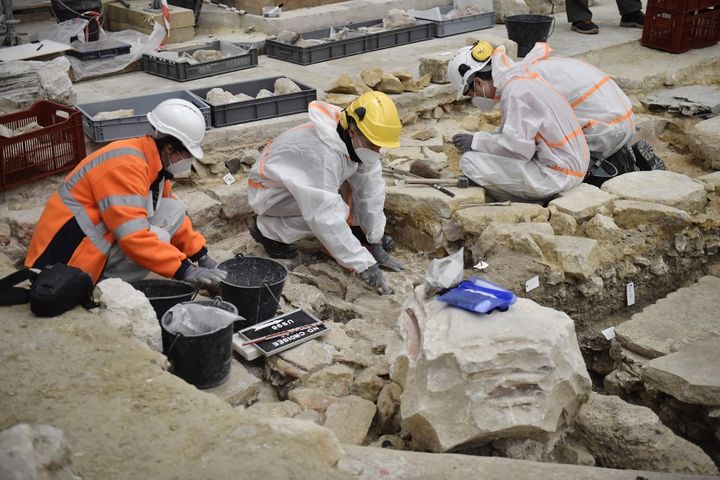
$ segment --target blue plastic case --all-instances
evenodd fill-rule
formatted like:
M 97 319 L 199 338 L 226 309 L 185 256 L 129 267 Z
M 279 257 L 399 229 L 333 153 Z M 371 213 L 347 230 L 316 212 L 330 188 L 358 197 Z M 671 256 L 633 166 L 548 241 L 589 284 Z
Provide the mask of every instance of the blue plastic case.
M 510 291 L 490 282 L 477 278 L 471 278 L 470 280 L 462 281 L 459 285 L 438 297 L 438 300 L 466 310 L 478 313 L 488 313 L 496 309 L 504 311 L 517 301 L 517 297 Z

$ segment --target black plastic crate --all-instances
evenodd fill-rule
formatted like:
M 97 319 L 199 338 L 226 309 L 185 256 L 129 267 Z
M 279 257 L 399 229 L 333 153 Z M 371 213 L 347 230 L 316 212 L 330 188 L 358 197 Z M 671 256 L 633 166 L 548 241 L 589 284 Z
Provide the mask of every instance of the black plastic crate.
M 212 61 L 195 64 L 180 62 L 150 54 L 143 54 L 143 70 L 148 73 L 181 82 L 225 73 L 253 67 L 258 65 L 258 53 L 256 49 L 249 49 L 248 53 Z M 222 51 L 222 41 L 214 41 L 204 45 L 176 51 L 180 54 L 185 53 L 191 54 L 195 51 L 205 49 Z M 241 47 L 239 45 L 231 45 Z
M 349 32 L 346 39 L 308 47 L 302 47 L 286 44 L 273 40 L 266 40 L 265 45 L 266 56 L 302 65 L 307 65 L 367 52 L 366 41 L 367 35 L 359 32 Z M 330 28 L 302 33 L 303 39 L 317 39 L 328 38 L 330 34 Z
M 115 40 L 99 40 L 88 42 L 75 42 L 71 43 L 71 49 L 67 50 L 65 53 L 84 61 L 100 58 L 105 58 L 129 53 L 131 48 L 130 44 Z
M 188 100 L 197 106 L 203 114 L 208 129 L 211 124 L 211 114 L 209 105 L 186 90 L 171 92 L 90 103 L 76 106 L 83 115 L 82 121 L 84 133 L 95 142 L 104 142 L 147 135 L 152 133 L 153 129 L 145 115 L 163 101 L 172 98 L 178 98 Z M 135 110 L 134 115 L 130 117 L 104 120 L 95 120 L 91 118 L 100 112 L 131 108 Z
M 382 19 L 345 25 L 335 28 L 336 32 L 346 27 L 351 30 L 347 39 L 308 47 L 301 47 L 290 45 L 267 39 L 265 47 L 267 56 L 278 59 L 302 65 L 317 63 L 367 52 L 432 39 L 435 35 L 435 25 L 431 22 L 420 20 L 413 26 L 404 27 L 376 33 L 357 32 L 357 28 L 382 25 Z M 303 39 L 316 39 L 327 38 L 330 34 L 330 28 L 308 32 L 302 34 Z
M 212 114 L 212 126 L 218 127 L 293 114 L 307 111 L 309 103 L 317 98 L 316 90 L 293 80 L 301 88 L 301 92 L 244 101 L 218 106 L 210 106 Z M 204 101 L 206 95 L 213 88 L 220 88 L 236 95 L 241 93 L 255 97 L 262 88 L 273 92 L 275 80 L 286 77 L 271 77 L 252 81 L 242 82 L 206 88 L 191 90 L 190 93 L 198 97 L 198 100 Z
M 439 38 L 454 35 L 490 28 L 494 26 L 496 16 L 494 11 L 443 20 L 435 20 L 427 16 L 427 10 L 422 11 L 409 11 L 408 13 L 412 15 L 417 19 L 430 21 L 435 24 L 436 28 L 435 36 Z M 453 5 L 443 6 L 438 8 L 441 15 L 445 15 L 453 10 Z

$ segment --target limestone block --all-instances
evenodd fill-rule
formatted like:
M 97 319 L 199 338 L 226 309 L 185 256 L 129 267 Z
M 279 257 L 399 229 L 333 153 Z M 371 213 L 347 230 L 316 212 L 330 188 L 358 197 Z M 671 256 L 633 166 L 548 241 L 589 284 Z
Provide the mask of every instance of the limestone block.
M 210 389 L 206 389 L 205 392 L 214 394 L 226 402 L 233 406 L 242 405 L 246 405 L 256 400 L 259 394 L 262 381 L 251 373 L 238 361 L 233 359 L 231 363 L 230 376 L 223 384 Z
M 480 235 L 486 227 L 492 223 L 513 223 L 530 222 L 535 218 L 539 217 L 547 219 L 550 216 L 548 210 L 537 204 L 521 203 L 517 203 L 513 202 L 510 206 L 484 206 L 480 205 L 461 209 L 456 211 L 453 216 L 462 226 L 466 234 L 472 236 Z
M 411 138 L 401 138 L 401 147 L 418 147 L 422 149 L 424 147 L 435 152 L 443 152 L 444 146 L 443 138 L 440 136 L 439 136 L 425 140 L 418 140 Z
M 720 170 L 712 173 L 695 178 L 709 186 L 712 186 L 716 193 L 720 193 Z
M 304 385 L 309 388 L 317 388 L 322 390 L 331 395 L 338 396 L 344 396 L 350 394 L 354 377 L 354 370 L 346 365 L 338 364 L 334 364 L 323 368 L 309 376 Z
M 543 252 L 539 245 L 541 238 L 555 236 L 552 227 L 549 223 L 492 223 L 483 231 L 475 245 L 471 247 L 475 260 L 488 255 L 496 251 L 508 250 L 538 258 L 543 260 Z
M 716 170 L 720 170 L 720 116 L 697 123 L 688 134 L 688 146 L 695 157 L 699 159 L 709 168 Z
M 373 368 L 366 368 L 357 375 L 352 386 L 352 393 L 373 403 L 377 401 L 378 395 L 385 383 L 375 372 Z
M 190 218 L 194 226 L 197 227 L 204 225 L 216 218 L 217 218 L 223 206 L 221 203 L 202 191 L 190 191 L 186 192 L 178 193 L 178 198 L 184 202 L 187 207 L 187 214 Z
M 465 38 L 465 44 L 468 46 L 474 45 L 478 41 L 482 40 L 487 41 L 495 47 L 502 45 L 505 46 L 508 56 L 515 58 L 517 57 L 517 43 L 514 41 L 509 39 L 504 36 L 495 35 L 491 33 L 483 31 L 479 31 L 471 34 Z M 496 9 L 496 18 L 498 13 Z
M 504 23 L 504 18 L 513 15 L 522 15 L 531 13 L 527 3 L 523 0 L 493 0 L 493 6 L 496 16 L 496 23 Z
M 12 61 L 0 63 L 0 76 L 3 80 L 0 86 L 0 111 L 7 111 L 20 110 L 28 107 L 40 100 L 50 100 L 58 103 L 73 106 L 76 101 L 76 95 L 69 76 L 70 63 L 66 57 L 59 57 L 51 61 Z
M 450 84 L 442 85 L 433 84 L 417 92 L 405 92 L 393 97 L 395 103 L 399 113 L 402 118 L 410 114 L 416 114 L 421 111 L 431 110 L 440 105 L 446 104 L 455 101 L 456 97 L 456 93 Z
M 252 414 L 257 417 L 272 418 L 291 418 L 300 413 L 302 410 L 301 406 L 294 402 L 287 400 L 280 402 L 258 402 L 248 407 L 245 411 Z
M 391 224 L 395 226 L 395 232 L 403 244 L 420 251 L 434 251 L 438 248 L 446 246 L 448 241 L 454 241 L 462 238 L 462 231 L 457 227 L 452 217 L 457 207 L 463 204 L 485 203 L 485 190 L 479 187 L 462 189 L 451 187 L 447 189 L 455 193 L 454 199 L 430 187 L 414 185 L 386 187 L 385 209 Z
M 327 465 L 336 465 L 339 460 L 344 456 L 344 452 L 336 437 L 327 429 L 310 421 L 291 418 L 274 418 L 267 422 L 272 432 L 279 438 L 285 438 L 289 440 L 301 443 L 305 448 L 317 453 L 318 457 Z M 302 416 L 304 412 L 300 412 L 297 416 Z M 251 439 L 246 440 L 251 443 Z
M 351 94 L 347 94 L 329 93 L 326 97 L 326 102 L 339 107 L 344 108 L 348 106 L 351 102 L 358 98 L 358 95 Z
M 370 345 L 371 351 L 378 354 L 383 354 L 388 344 L 394 336 L 393 329 L 388 327 L 382 320 L 370 320 L 362 318 L 356 318 L 351 320 L 344 325 L 344 329 L 347 335 L 354 340 L 353 345 L 360 339 L 367 341 Z
M 326 93 L 344 94 L 359 95 L 371 90 L 360 78 L 353 76 L 348 73 L 342 73 L 339 77 L 332 82 L 326 89 Z
M 596 187 L 582 182 L 581 184 L 567 191 L 561 193 L 559 198 L 552 200 L 548 206 L 553 206 L 560 212 L 570 215 L 578 221 L 583 221 L 588 219 L 598 213 L 607 213 L 615 197 L 601 190 Z
M 677 230 L 682 228 L 688 226 L 691 220 L 687 212 L 676 208 L 660 204 L 636 201 L 632 200 L 618 200 L 614 202 L 613 211 L 614 222 L 621 228 L 628 229 L 636 228 L 641 225 L 649 225 L 653 228 L 660 228 L 672 230 Z
M 300 87 L 294 82 L 290 78 L 283 77 L 276 80 L 274 84 L 274 94 L 278 95 L 301 92 Z
M 432 55 L 428 55 L 420 57 L 419 62 L 419 71 L 420 75 L 431 74 L 431 83 L 444 84 L 448 84 L 449 80 L 447 76 L 447 66 L 450 59 L 451 59 L 455 52 L 444 52 Z
M 298 404 L 305 409 L 311 409 L 320 412 L 325 412 L 328 407 L 337 400 L 337 396 L 330 395 L 321 390 L 312 388 L 301 388 L 303 387 L 291 390 L 288 395 L 288 399 Z
M 112 278 L 101 281 L 97 284 L 93 294 L 94 300 L 101 305 L 97 311 L 98 315 L 124 336 L 131 337 L 148 346 L 155 351 L 162 352 L 160 326 L 156 314 L 149 301 L 143 293 L 135 289 L 129 284 L 117 278 Z
M 365 69 L 361 72 L 361 77 L 363 81 L 368 87 L 373 88 L 382 80 L 383 70 L 378 67 L 373 67 Z
M 379 91 L 390 94 L 397 94 L 401 93 L 405 91 L 405 87 L 399 79 L 393 75 L 386 72 L 383 72 L 381 80 L 374 88 Z
M 371 402 L 357 396 L 352 395 L 343 397 L 338 400 L 328 407 L 326 413 L 324 426 L 332 431 L 335 435 L 340 443 L 359 445 L 363 443 L 366 437 L 376 411 L 376 406 Z
M 707 202 L 707 194 L 702 183 L 694 181 L 685 175 L 663 170 L 653 170 L 627 173 L 614 178 L 604 183 L 602 187 L 604 191 L 625 199 L 635 200 L 662 204 L 681 209 L 691 213 L 702 212 Z
M 597 214 L 584 224 L 584 229 L 586 236 L 598 240 L 607 240 L 612 239 L 614 235 L 620 231 L 620 229 L 611 217 L 601 214 Z
M 310 372 L 332 363 L 332 352 L 327 349 L 322 342 L 314 339 L 296 346 L 281 353 L 275 356 L 284 360 L 308 372 Z M 268 359 L 267 364 L 271 364 L 272 359 Z
M 327 302 L 323 292 L 313 285 L 305 284 L 300 284 L 292 282 L 286 282 L 282 295 L 288 303 L 297 308 L 301 308 L 315 312 L 319 311 Z M 332 328 L 325 336 L 333 332 Z
M 225 219 L 234 220 L 251 215 L 253 212 L 248 203 L 247 196 L 247 183 L 243 181 L 237 181 L 230 185 L 221 184 L 212 186 L 204 191 L 207 195 L 221 204 L 221 208 L 220 212 Z
M 682 288 L 657 301 L 615 328 L 616 339 L 623 347 L 651 359 L 682 350 L 699 341 L 720 337 L 720 327 L 717 320 L 717 313 L 720 309 L 720 278 L 705 275 L 696 283 L 688 287 Z
M 570 422 L 590 392 L 591 384 L 576 338 L 573 320 L 564 313 L 541 306 L 531 300 L 520 298 L 508 311 L 479 315 L 449 306 L 434 299 L 425 300 L 424 286 L 419 286 L 404 305 L 398 320 L 396 340 L 388 349 L 387 354 L 391 364 L 391 379 L 405 387 L 401 399 L 402 424 L 421 448 L 434 452 L 445 452 L 464 443 L 488 441 L 499 438 L 529 438 L 554 433 Z
M 720 337 L 709 341 L 698 343 L 679 352 L 673 353 L 651 360 L 644 365 L 641 371 L 642 380 L 650 386 L 686 403 L 710 406 L 720 405 Z
M 423 128 L 415 131 L 411 133 L 410 138 L 423 141 L 428 140 L 432 138 L 437 137 L 437 130 L 433 128 Z
M 12 238 L 16 239 L 23 245 L 29 245 L 36 226 L 45 207 L 36 207 L 34 208 L 27 208 L 20 210 L 0 210 L 0 216 L 9 226 L 12 233 Z
M 552 212 L 549 221 L 556 235 L 573 235 L 577 230 L 577 221 L 570 215 L 556 210 L 554 211 L 551 210 Z
M 423 87 L 418 86 L 416 81 L 414 79 L 410 78 L 408 79 L 402 79 L 401 82 L 404 86 L 404 90 L 410 92 L 416 92 L 420 91 Z
M 584 279 L 589 279 L 595 272 L 599 263 L 598 244 L 597 240 L 582 237 L 566 236 L 537 236 L 536 240 L 542 251 L 545 258 L 557 261 L 565 273 L 574 276 Z
M 400 401 L 402 393 L 402 387 L 398 384 L 394 382 L 390 382 L 382 388 L 378 395 L 376 404 L 378 409 L 378 422 L 382 431 L 398 431 L 400 426 Z
M 578 434 L 587 449 L 594 457 L 599 466 L 622 469 L 650 470 L 664 472 L 713 475 L 717 474 L 717 469 L 710 458 L 697 446 L 675 435 L 668 427 L 664 426 L 656 414 L 648 408 L 632 405 L 615 396 L 608 396 L 592 393 L 589 400 L 579 411 L 575 423 Z
M 428 73 L 426 74 L 421 74 L 421 75 L 415 82 L 418 88 L 421 89 L 426 88 L 431 82 L 432 78 L 432 74 Z
M 72 461 L 70 447 L 62 431 L 49 425 L 32 425 L 21 423 L 0 432 L 0 478 L 7 480 L 59 480 L 67 478 L 81 478 L 70 472 L 70 465 Z

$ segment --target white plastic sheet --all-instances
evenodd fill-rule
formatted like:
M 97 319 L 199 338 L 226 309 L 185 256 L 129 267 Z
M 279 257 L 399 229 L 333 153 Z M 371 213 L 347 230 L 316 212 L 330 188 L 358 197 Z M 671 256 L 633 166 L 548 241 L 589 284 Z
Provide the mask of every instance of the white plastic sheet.
M 162 320 L 164 328 L 172 333 L 179 334 L 186 336 L 194 336 L 210 334 L 226 327 L 240 317 L 227 311 L 214 307 L 191 303 L 186 303 L 174 306 L 164 315 Z
M 461 247 L 458 251 L 446 257 L 439 259 L 435 259 L 431 261 L 427 268 L 425 276 L 425 280 L 429 287 L 438 290 L 450 288 L 454 287 L 462 281 L 464 270 L 464 262 L 463 257 L 465 249 Z
M 38 40 L 51 40 L 66 44 L 70 44 L 73 37 L 77 37 L 78 41 L 83 42 L 85 41 L 84 29 L 88 25 L 88 21 L 89 20 L 77 17 L 72 19 L 59 23 L 52 27 L 39 33 L 38 34 Z
M 115 32 L 106 32 L 106 38 L 112 40 L 117 40 L 131 45 L 130 53 L 107 58 L 82 61 L 74 57 L 68 57 L 74 72 L 76 81 L 84 78 L 110 74 L 122 70 L 132 63 L 140 59 L 144 53 L 150 53 L 156 51 L 167 33 L 161 24 L 156 22 L 153 29 L 152 33 L 148 36 L 134 30 L 126 30 Z

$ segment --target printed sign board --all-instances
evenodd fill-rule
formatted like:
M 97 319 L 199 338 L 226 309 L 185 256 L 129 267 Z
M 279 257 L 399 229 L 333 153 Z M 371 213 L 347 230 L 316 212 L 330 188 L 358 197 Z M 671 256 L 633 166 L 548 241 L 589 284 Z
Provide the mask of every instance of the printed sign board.
M 238 340 L 245 344 L 251 343 L 245 347 L 250 346 L 255 348 L 262 354 L 267 356 L 281 352 L 299 344 L 323 334 L 328 330 L 327 326 L 314 316 L 301 308 L 288 313 L 265 321 L 241 330 L 237 333 Z M 241 343 L 235 340 L 234 344 Z

